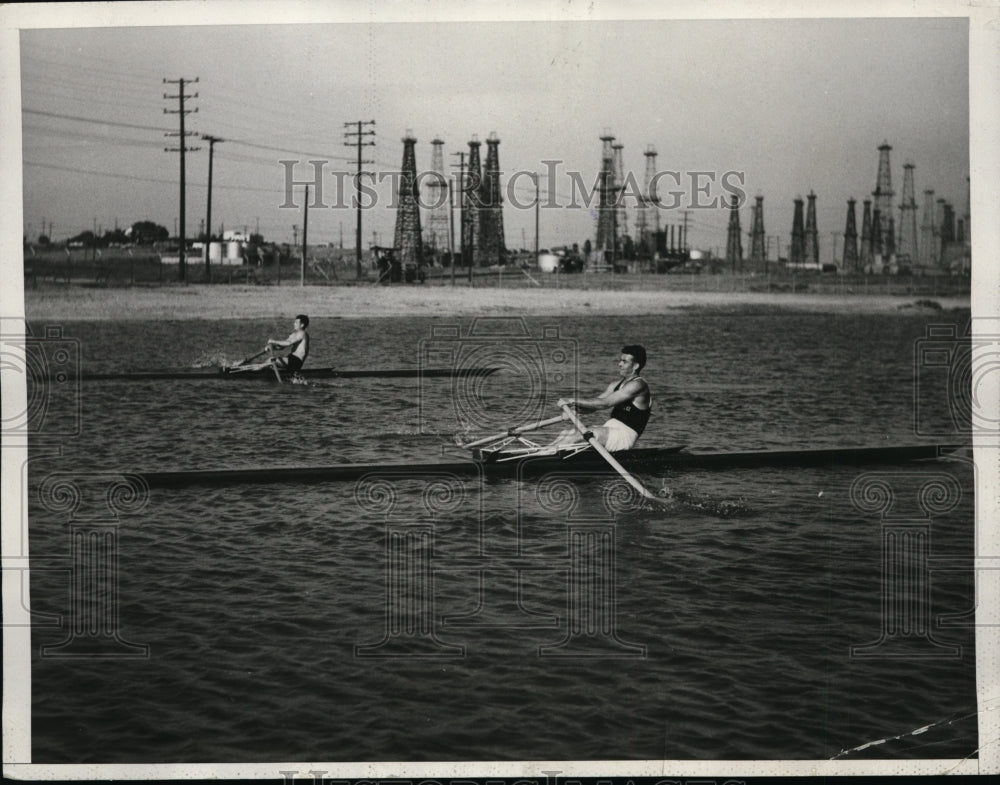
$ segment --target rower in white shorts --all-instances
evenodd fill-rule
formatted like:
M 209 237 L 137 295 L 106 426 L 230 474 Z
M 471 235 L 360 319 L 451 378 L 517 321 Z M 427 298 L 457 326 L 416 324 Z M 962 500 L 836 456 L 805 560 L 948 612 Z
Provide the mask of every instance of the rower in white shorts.
M 639 375 L 646 362 L 646 350 L 640 345 L 627 345 L 622 348 L 618 364 L 620 380 L 611 384 L 596 398 L 559 399 L 557 406 L 572 405 L 579 411 L 595 411 L 611 408 L 610 418 L 601 426 L 590 429 L 595 437 L 611 452 L 631 449 L 645 428 L 651 412 L 651 393 L 645 380 Z M 567 429 L 553 442 L 553 446 L 573 444 L 580 442 L 580 434 L 574 429 Z

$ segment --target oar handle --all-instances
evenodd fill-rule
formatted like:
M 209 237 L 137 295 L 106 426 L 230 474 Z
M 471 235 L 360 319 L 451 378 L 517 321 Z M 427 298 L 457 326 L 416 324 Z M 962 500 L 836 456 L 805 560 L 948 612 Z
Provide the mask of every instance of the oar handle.
M 649 491 L 622 466 L 576 415 L 567 404 L 561 406 L 566 418 L 570 420 L 581 434 L 591 445 L 619 475 L 644 497 L 659 500 L 656 496 Z

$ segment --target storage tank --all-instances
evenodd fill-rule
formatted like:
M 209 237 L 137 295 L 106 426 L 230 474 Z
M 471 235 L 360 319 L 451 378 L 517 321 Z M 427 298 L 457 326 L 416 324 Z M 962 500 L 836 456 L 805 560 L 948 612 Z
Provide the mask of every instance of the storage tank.
M 211 242 L 209 245 L 209 260 L 213 262 L 220 262 L 222 258 L 223 250 L 221 242 Z
M 554 254 L 540 254 L 538 258 L 538 267 L 541 272 L 552 273 L 558 270 L 561 258 Z
M 237 241 L 231 241 L 226 244 L 226 255 L 227 263 L 234 264 L 238 264 L 242 263 L 243 253 L 243 247 L 241 242 Z

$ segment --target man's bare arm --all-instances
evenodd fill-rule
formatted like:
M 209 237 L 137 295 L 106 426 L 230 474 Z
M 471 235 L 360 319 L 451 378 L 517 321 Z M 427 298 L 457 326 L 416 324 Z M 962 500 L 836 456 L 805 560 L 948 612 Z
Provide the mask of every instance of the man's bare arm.
M 605 391 L 595 398 L 562 399 L 558 404 L 568 403 L 582 409 L 592 411 L 613 407 L 621 403 L 631 400 L 643 391 L 643 383 L 636 378 L 623 385 L 618 391 L 614 389 L 616 383 L 611 383 Z
M 286 340 L 282 341 L 277 339 L 268 339 L 267 346 L 282 349 L 291 347 L 300 342 L 304 336 L 303 331 L 294 331 Z

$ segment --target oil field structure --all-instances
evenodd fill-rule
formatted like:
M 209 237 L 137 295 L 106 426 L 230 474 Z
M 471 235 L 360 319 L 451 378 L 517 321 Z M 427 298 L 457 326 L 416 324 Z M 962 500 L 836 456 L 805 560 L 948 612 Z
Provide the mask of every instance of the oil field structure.
M 432 142 L 432 161 L 429 186 L 432 192 L 428 221 L 428 242 L 424 243 L 420 212 L 421 202 L 415 152 L 417 138 L 408 130 L 402 139 L 403 152 L 395 221 L 394 242 L 392 247 L 372 246 L 379 273 L 378 283 L 423 282 L 426 278 L 425 266 L 433 265 L 466 268 L 470 281 L 473 269 L 507 264 L 509 255 L 505 244 L 499 157 L 500 138 L 493 131 L 486 140 L 487 152 L 485 166 L 481 165 L 481 143 L 475 134 L 468 143 L 468 160 L 462 159 L 457 196 L 444 173 L 443 140 L 436 136 Z M 459 202 L 459 249 L 454 249 L 452 209 L 453 198 Z
M 758 193 L 753 200 L 749 230 L 744 238 L 740 216 L 741 202 L 734 194 L 722 208 L 729 211 L 724 255 L 689 247 L 689 210 L 680 210 L 681 220 L 664 224 L 663 207 L 654 186 L 658 170 L 656 145 L 648 144 L 643 151 L 645 174 L 637 193 L 629 187 L 623 164 L 624 145 L 606 127 L 598 137 L 601 143 L 600 166 L 596 184 L 597 195 L 595 235 L 582 246 L 538 253 L 537 227 L 533 264 L 528 265 L 508 249 L 505 243 L 498 135 L 493 131 L 486 140 L 486 160 L 482 164 L 480 139 L 474 134 L 460 157 L 458 185 L 453 188 L 445 173 L 442 138 L 433 138 L 426 239 L 422 230 L 414 138 L 409 130 L 403 138 L 403 154 L 393 248 L 375 248 L 381 282 L 423 281 L 425 265 L 461 267 L 472 281 L 473 269 L 503 266 L 514 261 L 543 271 L 641 273 L 693 272 L 772 273 L 809 271 L 850 275 L 968 275 L 971 268 L 971 223 L 968 178 L 964 213 L 958 217 L 953 204 L 925 189 L 921 217 L 915 195 L 915 164 L 908 159 L 904 165 L 901 202 L 895 206 L 889 142 L 879 145 L 874 191 L 864 198 L 858 236 L 857 197 L 848 198 L 843 232 L 822 233 L 818 224 L 816 191 L 793 198 L 790 236 L 768 235 L 765 229 L 764 196 Z M 631 233 L 625 194 L 633 196 L 634 219 Z

